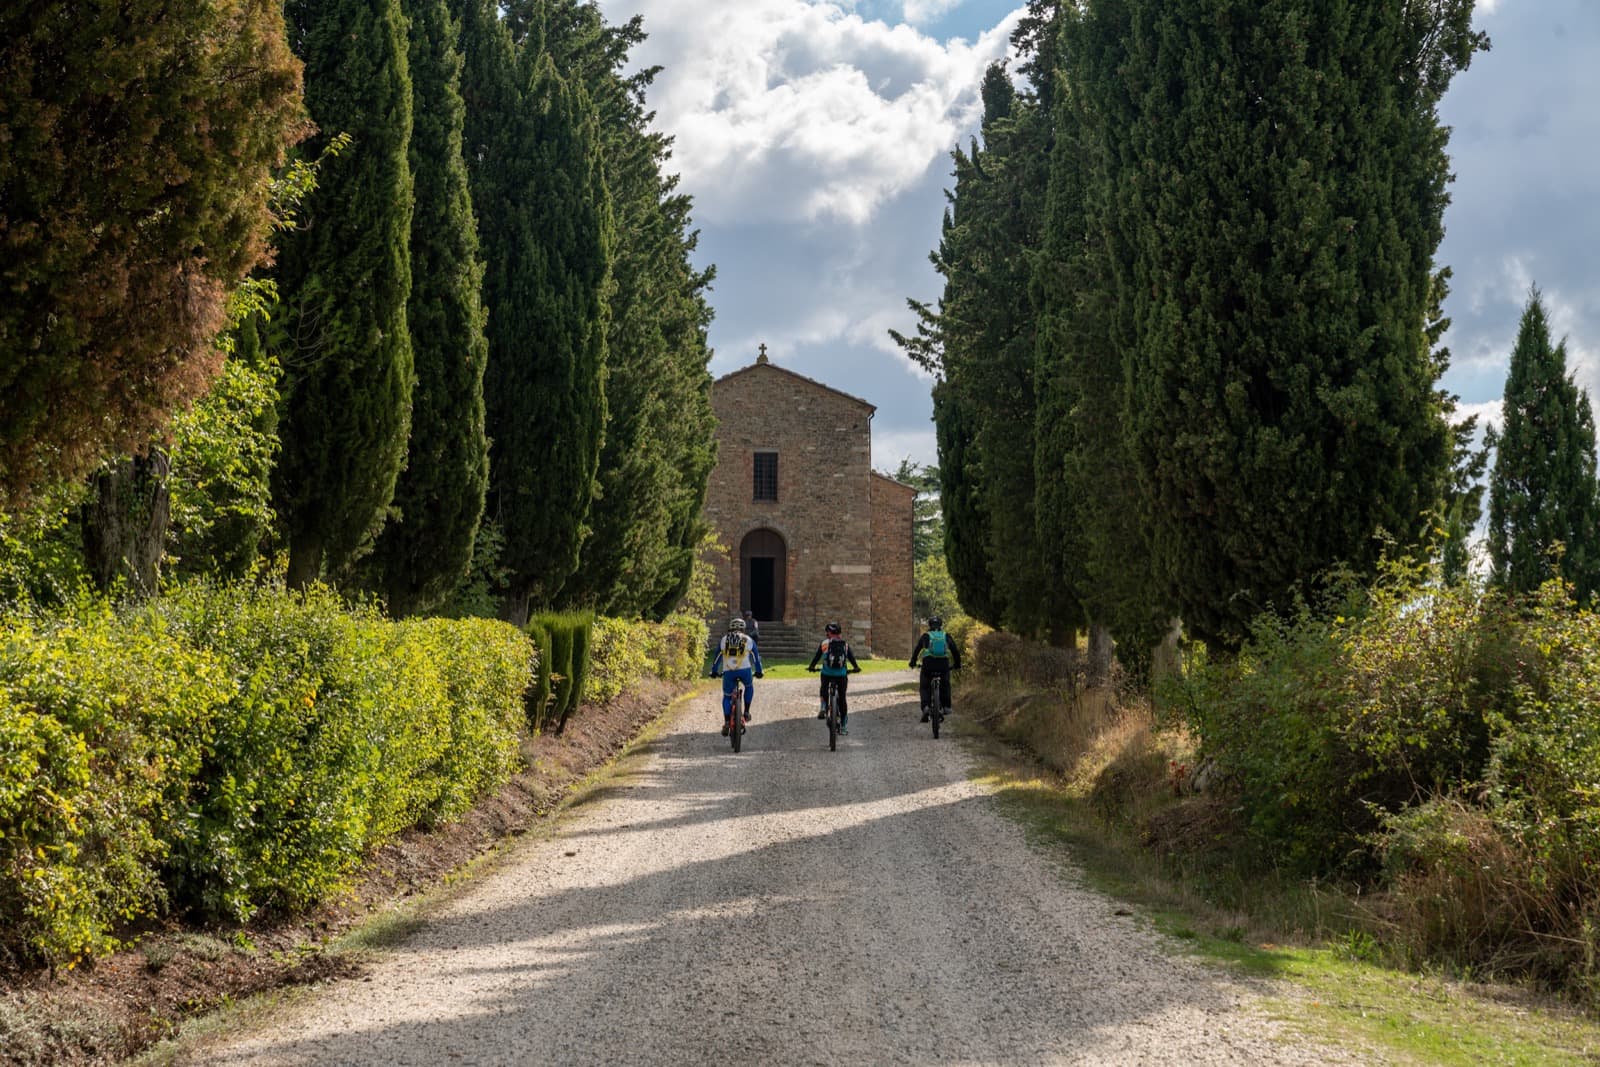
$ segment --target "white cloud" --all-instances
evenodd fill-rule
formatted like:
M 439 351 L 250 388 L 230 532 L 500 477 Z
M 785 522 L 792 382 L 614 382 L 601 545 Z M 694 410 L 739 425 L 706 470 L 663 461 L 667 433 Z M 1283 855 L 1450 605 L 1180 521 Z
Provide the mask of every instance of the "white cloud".
M 904 0 L 903 9 L 905 21 L 914 25 L 922 25 L 935 20 L 962 4 L 963 0 Z
M 1460 424 L 1473 417 L 1478 417 L 1478 429 L 1480 438 L 1483 431 L 1488 428 L 1500 429 L 1503 421 L 1503 401 L 1498 399 L 1473 403 L 1458 404 L 1453 422 Z
M 937 448 L 934 430 L 930 427 L 925 431 L 894 431 L 882 432 L 875 427 L 873 435 L 873 468 L 892 473 L 899 467 L 901 461 L 908 458 L 922 465 L 937 465 Z
M 1019 8 L 975 41 L 938 41 L 909 26 L 864 19 L 845 5 L 808 0 L 607 0 L 603 4 L 612 21 L 643 13 L 648 37 L 635 59 L 665 66 L 651 97 L 659 128 L 677 137 L 673 160 L 696 199 L 696 218 L 707 223 L 778 221 L 867 223 L 882 204 L 913 185 L 973 122 L 981 105 L 976 90 L 986 65 L 1005 55 Z M 948 0 L 910 0 L 932 9 Z

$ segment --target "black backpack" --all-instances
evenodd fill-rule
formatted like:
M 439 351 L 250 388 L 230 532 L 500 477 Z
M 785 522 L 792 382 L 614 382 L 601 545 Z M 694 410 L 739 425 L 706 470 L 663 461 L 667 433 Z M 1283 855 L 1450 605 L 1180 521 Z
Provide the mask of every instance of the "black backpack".
M 848 647 L 846 641 L 841 638 L 833 638 L 828 641 L 824 661 L 825 666 L 831 670 L 844 670 L 847 666 L 847 651 Z

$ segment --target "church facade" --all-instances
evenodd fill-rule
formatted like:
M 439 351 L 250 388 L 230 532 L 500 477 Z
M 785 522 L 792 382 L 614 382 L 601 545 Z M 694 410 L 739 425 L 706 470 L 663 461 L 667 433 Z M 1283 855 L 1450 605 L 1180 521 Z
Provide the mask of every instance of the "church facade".
M 728 616 L 749 609 L 763 625 L 764 634 L 793 626 L 809 638 L 828 621 L 839 621 L 859 654 L 909 657 L 917 632 L 912 608 L 913 582 L 912 527 L 915 489 L 872 471 L 871 426 L 874 405 L 769 362 L 763 345 L 758 360 L 715 381 L 712 400 L 719 423 L 718 461 L 708 487 L 705 516 L 722 546 L 715 561 L 718 578 L 717 601 L 726 614 L 712 623 L 717 633 Z

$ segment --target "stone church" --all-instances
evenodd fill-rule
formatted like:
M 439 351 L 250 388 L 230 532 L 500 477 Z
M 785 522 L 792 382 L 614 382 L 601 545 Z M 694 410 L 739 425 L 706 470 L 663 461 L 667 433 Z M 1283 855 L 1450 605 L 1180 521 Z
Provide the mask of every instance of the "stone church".
M 725 611 L 712 625 L 718 634 L 729 616 L 749 608 L 761 624 L 761 644 L 765 656 L 809 654 L 827 621 L 839 621 L 858 654 L 908 658 L 918 631 L 913 616 L 913 488 L 872 471 L 871 423 L 874 405 L 769 362 L 764 344 L 756 361 L 715 381 L 712 401 L 718 421 L 718 463 L 710 478 L 704 515 L 724 549 L 717 555 L 717 602 Z

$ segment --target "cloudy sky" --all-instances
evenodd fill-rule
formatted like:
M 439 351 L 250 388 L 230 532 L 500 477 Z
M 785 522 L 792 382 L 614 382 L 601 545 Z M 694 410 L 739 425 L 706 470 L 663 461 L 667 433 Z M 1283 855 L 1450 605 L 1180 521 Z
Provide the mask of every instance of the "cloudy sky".
M 1021 2 L 979 0 L 599 0 L 610 21 L 642 13 L 649 38 L 635 58 L 665 67 L 651 97 L 659 128 L 677 137 L 676 165 L 695 200 L 702 261 L 716 263 L 713 373 L 721 375 L 750 361 L 763 340 L 775 361 L 876 403 L 875 464 L 891 468 L 903 457 L 934 460 L 929 381 L 897 353 L 885 331 L 913 327 L 905 298 L 934 299 L 940 287 L 926 257 L 936 242 L 953 145 L 971 135 L 978 117 L 977 84 L 986 65 L 1005 54 Z M 1540 285 L 1584 387 L 1600 388 L 1600 106 L 1600 0 L 1479 0 L 1478 19 L 1494 46 L 1458 78 L 1444 105 L 1456 178 L 1441 259 L 1456 269 L 1451 301 L 1453 366 L 1445 381 L 1470 407 L 1494 418 L 1520 310 L 1531 284 Z

